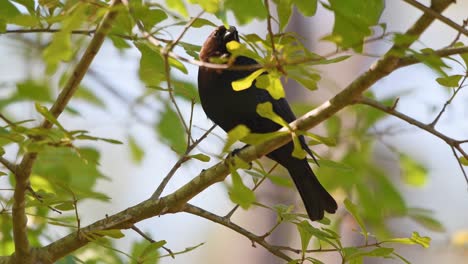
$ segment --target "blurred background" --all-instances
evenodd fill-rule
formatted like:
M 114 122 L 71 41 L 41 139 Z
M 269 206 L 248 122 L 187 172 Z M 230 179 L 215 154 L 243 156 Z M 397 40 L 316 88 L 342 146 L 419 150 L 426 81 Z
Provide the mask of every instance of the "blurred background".
M 135 103 L 148 91 L 137 76 L 140 54 L 136 48 L 119 51 L 106 42 L 93 62 L 91 71 L 84 79 L 84 86 L 91 88 L 95 94 L 105 102 L 106 108 L 94 107 L 74 99 L 72 107 L 79 109 L 80 115 L 63 115 L 60 119 L 63 125 L 70 129 L 88 129 L 93 135 L 125 141 L 130 134 L 144 151 L 144 158 L 139 162 L 134 162 L 128 145 L 114 145 L 94 142 L 101 152 L 100 169 L 110 180 L 100 180 L 95 188 L 111 197 L 110 203 L 86 201 L 79 204 L 82 225 L 87 225 L 107 215 L 111 215 L 148 198 L 179 157 L 158 139 L 150 122 L 159 118 L 163 108 L 154 97 L 144 96 L 144 104 Z M 445 143 L 433 136 L 392 117 L 387 117 L 376 124 L 369 132 L 387 131 L 374 147 L 374 161 L 392 175 L 392 182 L 397 185 L 406 200 L 408 207 L 418 207 L 433 210 L 435 218 L 443 224 L 445 232 L 434 232 L 406 218 L 393 218 L 388 221 L 389 228 L 396 236 L 407 237 L 415 230 L 434 239 L 428 250 L 415 246 L 404 246 L 396 251 L 414 263 L 465 263 L 468 256 L 467 244 L 468 228 L 468 200 L 467 185 L 450 148 Z M 255 247 L 244 237 L 226 228 L 192 215 L 179 213 L 146 220 L 136 225 L 156 240 L 166 240 L 168 248 L 177 251 L 203 243 L 201 247 L 173 259 L 169 257 L 163 258 L 160 263 L 283 263 L 260 246 Z M 397 71 L 371 88 L 377 99 L 400 97 L 398 110 L 422 122 L 431 122 L 451 94 L 435 81 L 436 74 L 425 65 L 415 65 Z M 342 89 L 377 60 L 373 55 L 382 55 L 390 46 L 392 42 L 383 40 L 366 45 L 366 56 L 357 55 L 343 62 L 319 67 L 322 78 L 317 91 L 310 92 L 289 81 L 286 86 L 289 100 L 298 104 L 318 105 Z M 38 53 L 28 46 L 28 35 L 0 35 L 0 84 L 4 87 L 30 77 L 40 77 L 45 70 L 34 58 Z M 319 39 L 331 32 L 333 25 L 333 14 L 319 5 L 318 14 L 308 19 L 295 12 L 286 31 L 293 31 L 302 36 L 313 52 L 325 54 L 335 51 L 335 45 Z M 462 102 L 468 102 L 468 91 L 462 90 L 436 127 L 453 138 L 468 139 L 468 106 Z M 381 20 L 386 26 L 387 32 L 404 32 L 422 13 L 401 1 L 388 0 Z M 193 199 L 191 203 L 223 216 L 234 206 L 227 195 L 226 184 L 220 183 L 211 187 Z M 276 222 L 276 215 L 261 209 L 255 208 L 248 211 L 238 210 L 232 220 L 258 234 L 265 232 Z M 427 179 L 419 188 L 403 183 L 398 158 L 392 148 L 413 158 L 428 170 Z M 436 49 L 445 47 L 456 37 L 456 32 L 436 20 L 414 48 L 430 47 Z M 278 187 L 266 182 L 258 191 L 258 199 L 262 201 L 301 204 L 293 189 Z M 207 163 L 191 161 L 180 168 L 164 193 L 175 190 L 218 160 L 214 159 Z M 208 153 L 221 153 L 225 133 L 218 128 L 200 145 L 199 149 Z M 354 221 L 345 217 L 341 224 L 343 242 L 351 244 L 361 244 L 361 239 Z M 289 227 L 280 227 L 269 240 L 300 246 L 298 234 Z M 196 105 L 194 111 L 194 138 L 201 136 L 212 124 L 206 117 L 200 106 Z M 458 23 L 467 18 L 468 1 L 459 1 L 443 13 Z M 203 27 L 188 31 L 183 40 L 200 46 L 213 28 Z M 20 119 L 37 115 L 33 105 L 25 103 L 9 107 L 7 111 Z M 265 21 L 255 21 L 247 26 L 237 27 L 242 34 L 254 33 L 265 36 Z M 118 249 L 129 250 L 130 242 L 141 237 L 131 231 L 125 231 L 126 237 L 116 241 Z M 174 75 L 185 81 L 196 84 L 197 66 L 186 65 L 189 75 Z M 326 263 L 339 263 L 340 258 L 332 253 L 315 255 Z M 67 232 L 62 228 L 51 226 L 49 237 L 59 237 Z M 331 157 L 340 156 L 331 149 L 320 146 L 315 151 Z M 179 105 L 183 114 L 189 117 L 190 103 L 182 100 Z M 167 35 L 177 36 L 182 27 L 169 27 Z M 447 60 L 454 73 L 462 71 L 460 65 Z M 365 263 L 399 263 L 399 260 L 380 260 L 376 262 L 369 259 Z M 190 5 L 189 13 L 193 16 L 201 10 Z M 334 195 L 341 203 L 345 196 L 338 191 Z M 204 15 L 206 19 L 221 24 L 214 16 Z M 236 26 L 235 18 L 229 16 L 228 21 Z M 319 134 L 325 129 L 320 127 L 313 130 Z M 0 89 L 0 97 L 8 92 L 4 89 Z M 183 53 L 183 49 L 176 49 L 175 53 Z

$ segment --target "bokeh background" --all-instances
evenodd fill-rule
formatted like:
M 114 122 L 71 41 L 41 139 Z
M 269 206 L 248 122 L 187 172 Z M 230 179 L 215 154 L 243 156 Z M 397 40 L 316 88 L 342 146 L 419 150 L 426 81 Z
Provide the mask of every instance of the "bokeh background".
M 177 159 L 177 155 L 155 137 L 153 129 L 144 122 L 158 117 L 162 108 L 156 100 L 146 99 L 145 106 L 136 106 L 134 112 L 128 111 L 132 103 L 146 91 L 137 74 L 140 53 L 135 49 L 119 52 L 106 42 L 92 65 L 92 72 L 84 79 L 84 84 L 89 87 L 100 97 L 105 99 L 107 106 L 105 110 L 76 101 L 72 104 L 82 112 L 80 116 L 65 115 L 61 117 L 62 124 L 71 129 L 79 129 L 85 127 L 94 135 L 124 140 L 131 133 L 145 152 L 144 160 L 139 164 L 133 163 L 128 146 L 96 143 L 102 154 L 100 169 L 112 180 L 100 180 L 96 189 L 108 194 L 112 199 L 110 203 L 86 201 L 79 206 L 83 226 L 91 223 L 107 214 L 113 214 L 148 198 Z M 431 249 L 424 249 L 414 246 L 401 248 L 397 251 L 414 263 L 465 263 L 468 256 L 467 244 L 457 245 L 454 240 L 468 230 L 468 201 L 467 184 L 449 147 L 440 140 L 429 134 L 403 123 L 395 118 L 389 117 L 378 123 L 375 130 L 396 127 L 396 132 L 385 136 L 375 150 L 375 161 L 393 173 L 394 179 L 410 206 L 432 209 L 445 228 L 446 232 L 432 232 L 406 219 L 391 219 L 391 228 L 397 235 L 408 236 L 414 230 L 433 238 Z M 175 251 L 204 243 L 201 247 L 186 254 L 178 255 L 175 259 L 163 258 L 160 263 L 190 263 L 194 264 L 225 263 L 282 263 L 260 247 L 253 248 L 247 239 L 223 227 L 191 215 L 180 213 L 146 220 L 138 224 L 139 228 L 151 234 L 155 240 L 166 239 L 168 247 Z M 379 99 L 400 95 L 398 110 L 425 123 L 431 121 L 451 94 L 435 82 L 436 74 L 424 65 L 415 65 L 396 72 L 376 84 L 372 90 Z M 371 65 L 376 59 L 371 56 L 355 56 L 345 62 L 320 67 L 322 78 L 318 91 L 311 92 L 288 83 L 288 98 L 292 101 L 316 105 L 328 99 Z M 14 36 L 4 36 L 0 37 L 0 83 L 14 83 L 28 76 L 41 76 L 44 70 L 41 65 L 34 63 L 27 51 L 29 47 Z M 333 26 L 333 15 L 319 5 L 318 13 L 313 18 L 305 18 L 295 13 L 287 30 L 294 31 L 303 36 L 314 52 L 324 54 L 334 51 L 334 45 L 319 39 L 331 31 Z M 438 126 L 441 131 L 455 138 L 468 138 L 468 93 L 465 89 L 449 108 Z M 401 183 L 399 164 L 394 154 L 384 144 L 388 144 L 411 156 L 429 170 L 427 183 L 417 189 Z M 415 21 L 421 12 L 400 1 L 388 0 L 380 22 L 386 23 L 388 32 L 403 31 Z M 192 203 L 223 216 L 234 206 L 228 198 L 225 184 L 220 183 L 211 187 L 193 199 Z M 448 45 L 457 33 L 437 20 L 422 37 L 417 47 L 441 48 Z M 247 213 L 240 209 L 232 220 L 259 233 L 266 231 L 275 221 L 275 216 L 255 209 Z M 193 162 L 186 163 L 177 173 L 166 189 L 165 194 L 176 189 L 216 161 L 207 163 Z M 266 183 L 259 191 L 262 199 L 300 201 L 291 189 L 279 188 Z M 212 135 L 199 146 L 204 152 L 220 153 L 225 133 L 217 128 Z M 195 139 L 213 124 L 206 118 L 200 106 L 196 104 L 194 115 Z M 445 15 L 459 22 L 467 18 L 468 1 L 462 0 L 445 11 Z M 200 45 L 213 28 L 204 28 L 189 30 L 183 41 Z M 279 230 L 271 239 L 298 244 L 297 233 L 287 228 Z M 255 21 L 247 26 L 237 27 L 244 35 L 252 32 L 262 35 L 266 34 L 264 21 Z M 367 45 L 367 54 L 382 54 L 390 47 L 391 42 L 380 41 Z M 20 117 L 30 117 L 35 111 L 32 105 L 20 104 L 8 110 Z M 125 231 L 126 237 L 117 241 L 118 248 L 127 251 L 131 241 L 140 237 L 132 231 Z M 348 231 L 343 233 L 345 243 L 359 243 L 359 237 L 352 229 L 357 227 L 350 221 Z M 197 67 L 187 64 L 189 75 L 179 75 L 182 79 L 196 84 Z M 339 263 L 335 254 L 323 254 L 324 263 Z M 60 227 L 50 227 L 50 236 L 59 236 L 66 233 Z M 190 110 L 190 103 L 180 102 L 182 112 L 188 114 Z M 365 263 L 399 263 L 396 259 L 376 262 L 369 260 Z M 169 28 L 168 34 L 176 36 L 181 28 Z M 461 71 L 458 64 L 448 62 L 456 73 Z M 196 15 L 200 10 L 190 5 L 190 14 Z M 206 15 L 205 18 L 220 24 L 216 18 Z M 229 17 L 230 23 L 236 25 L 235 18 Z

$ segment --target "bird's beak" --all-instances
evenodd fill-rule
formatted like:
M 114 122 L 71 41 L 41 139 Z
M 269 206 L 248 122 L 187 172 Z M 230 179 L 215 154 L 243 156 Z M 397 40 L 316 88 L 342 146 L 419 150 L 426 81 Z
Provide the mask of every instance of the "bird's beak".
M 235 40 L 235 41 L 239 42 L 239 38 L 237 30 L 234 26 L 230 26 L 228 30 L 227 28 L 226 34 L 224 35 L 224 39 L 225 43 Z

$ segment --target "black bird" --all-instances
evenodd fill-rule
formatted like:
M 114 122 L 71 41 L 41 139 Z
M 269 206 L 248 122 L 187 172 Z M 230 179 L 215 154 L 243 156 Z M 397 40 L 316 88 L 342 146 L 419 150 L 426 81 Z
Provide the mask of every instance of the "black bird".
M 264 89 L 257 88 L 254 82 L 250 88 L 240 91 L 233 91 L 231 83 L 252 74 L 253 70 L 240 71 L 212 69 L 201 66 L 198 73 L 198 88 L 202 106 L 207 116 L 215 123 L 227 132 L 240 124 L 247 126 L 253 133 L 264 133 L 276 131 L 282 127 L 278 124 L 261 116 L 255 111 L 258 103 L 271 102 L 275 113 L 280 116 L 288 123 L 294 121 L 296 118 L 287 101 L 283 98 L 276 100 Z M 297 188 L 303 201 L 310 220 L 321 220 L 324 216 L 324 211 L 334 214 L 337 209 L 337 203 L 319 182 L 306 159 L 299 159 L 292 156 L 293 142 L 289 143 L 268 154 L 267 157 L 279 163 L 288 170 Z M 225 45 L 230 41 L 239 41 L 238 32 L 234 26 L 227 29 L 223 26 L 218 26 L 209 36 L 203 45 L 199 55 L 201 61 L 208 62 L 214 57 L 230 57 Z M 258 63 L 249 57 L 240 56 L 235 59 L 233 65 L 253 65 Z M 312 156 L 311 152 L 302 136 L 299 136 L 301 147 Z

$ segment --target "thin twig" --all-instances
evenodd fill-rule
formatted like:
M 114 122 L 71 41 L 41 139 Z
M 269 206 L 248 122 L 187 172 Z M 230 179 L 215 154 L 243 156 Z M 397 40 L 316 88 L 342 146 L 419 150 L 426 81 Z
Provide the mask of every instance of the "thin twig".
M 163 49 L 162 54 L 164 58 L 165 68 L 166 80 L 167 88 L 169 92 L 169 96 L 171 101 L 175 108 L 180 119 L 180 120 L 184 127 L 188 136 L 191 137 L 190 133 L 190 129 L 187 125 L 180 109 L 175 99 L 174 92 L 173 93 L 171 78 L 170 73 L 169 54 L 193 24 L 205 11 L 201 11 L 199 14 L 194 17 L 186 24 L 181 32 L 177 38 L 173 42 L 169 44 Z
M 453 46 L 457 43 L 461 36 L 461 32 L 458 32 L 456 36 L 453 40 L 448 46 L 448 47 L 452 47 Z M 468 26 L 468 19 L 467 19 L 463 20 L 463 22 L 462 27 L 465 28 Z
M 153 243 L 157 242 L 147 235 L 142 231 L 135 225 L 132 225 L 131 229 L 133 230 L 149 242 L 152 243 Z M 164 246 L 161 247 L 173 258 L 175 258 L 175 256 L 173 252 L 168 248 Z
M 467 75 L 465 75 L 459 85 L 455 90 L 452 95 L 444 104 L 441 110 L 436 117 L 429 125 L 429 126 L 434 127 L 436 127 L 435 126 L 445 111 L 447 107 L 453 100 L 460 90 L 464 87 L 464 83 L 468 77 L 468 72 Z
M 232 222 L 227 218 L 216 215 L 210 212 L 196 206 L 187 203 L 184 207 L 183 211 L 198 216 L 227 227 L 244 236 L 251 240 L 253 243 L 257 243 L 276 256 L 287 261 L 291 261 L 292 259 L 281 251 L 279 247 L 271 245 L 267 242 L 266 242 L 264 238 L 256 235 L 252 233 L 238 225 Z
M 175 173 L 180 167 L 181 165 L 189 159 L 188 154 L 202 141 L 209 135 L 216 126 L 217 125 L 214 125 L 207 130 L 203 135 L 187 148 L 184 155 L 179 158 L 179 159 L 169 172 L 164 178 L 156 190 L 151 197 L 151 199 L 158 199 L 162 193 L 168 183 Z
M 2 156 L 0 156 L 0 163 L 5 166 L 8 170 L 14 174 L 16 174 L 17 166 L 17 165 L 9 161 Z
M 403 1 L 424 12 L 424 13 L 429 15 L 435 18 L 444 23 L 458 32 L 463 34 L 468 37 L 468 30 L 466 29 L 462 26 L 456 23 L 450 19 L 440 13 L 436 11 L 431 8 L 425 6 L 415 0 L 403 0 Z
M 439 138 L 445 142 L 452 148 L 457 150 L 461 153 L 463 157 L 468 158 L 468 155 L 460 145 L 462 141 L 456 140 L 438 131 L 432 126 L 429 124 L 425 124 L 398 111 L 391 107 L 389 107 L 381 103 L 370 98 L 362 97 L 355 102 L 370 106 L 377 109 L 387 113 L 400 119 L 406 122 L 430 133 Z M 467 183 L 468 185 L 468 177 L 466 177 L 466 173 L 463 166 L 461 166 L 462 173 L 464 174 Z M 455 152 L 455 157 L 459 163 L 458 157 Z

